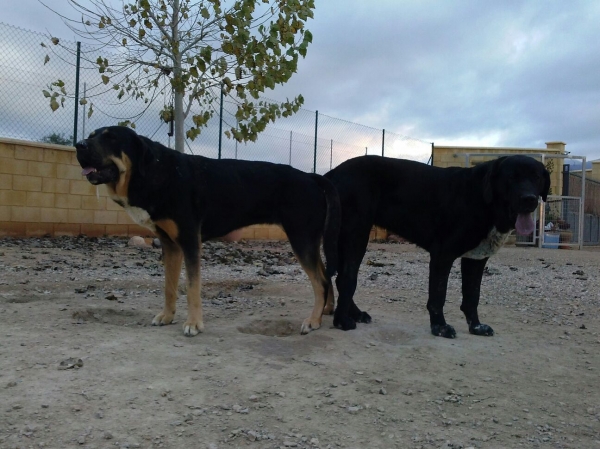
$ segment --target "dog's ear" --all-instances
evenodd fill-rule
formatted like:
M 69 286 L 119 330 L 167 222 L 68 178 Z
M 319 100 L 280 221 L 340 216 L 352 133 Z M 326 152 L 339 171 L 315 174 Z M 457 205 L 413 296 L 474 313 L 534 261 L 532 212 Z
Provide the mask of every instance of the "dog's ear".
M 545 168 L 544 169 L 543 177 L 544 179 L 544 184 L 541 195 L 542 200 L 545 202 L 547 201 L 547 197 L 549 193 L 551 183 L 550 179 L 550 175 L 549 171 Z
M 495 185 L 500 164 L 506 157 L 502 157 L 495 160 L 488 165 L 487 171 L 484 176 L 483 181 L 483 196 L 484 200 L 487 204 L 491 204 L 493 202 L 494 196 Z

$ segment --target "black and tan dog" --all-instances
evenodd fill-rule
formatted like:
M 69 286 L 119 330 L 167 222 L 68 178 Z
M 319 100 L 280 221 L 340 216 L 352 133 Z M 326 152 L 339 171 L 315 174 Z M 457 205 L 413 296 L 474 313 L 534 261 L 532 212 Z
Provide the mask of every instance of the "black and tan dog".
M 478 335 L 494 335 L 491 326 L 480 323 L 477 310 L 480 296 L 480 287 L 486 262 L 504 243 L 509 232 L 514 228 L 521 234 L 532 233 L 534 225 L 531 215 L 538 205 L 538 197 L 546 200 L 550 185 L 549 174 L 543 164 L 527 156 L 514 155 L 483 163 L 472 168 L 439 168 L 412 161 L 374 156 L 363 156 L 348 160 L 325 175 L 337 187 L 342 205 L 342 224 L 340 233 L 338 274 L 336 281 L 339 294 L 338 305 L 334 314 L 334 326 L 346 330 L 355 328 L 357 322 L 371 322 L 370 316 L 355 305 L 353 298 L 357 283 L 358 270 L 366 250 L 371 228 L 376 225 L 399 235 L 430 252 L 428 311 L 430 315 L 431 331 L 434 335 L 452 338 L 456 335 L 454 328 L 446 323 L 443 312 L 449 275 L 455 259 L 461 257 L 462 287 L 463 299 L 461 309 L 466 317 L 470 333 Z
M 152 325 L 164 325 L 172 322 L 176 310 L 177 288 L 183 260 L 185 260 L 188 287 L 187 291 L 188 315 L 183 327 L 185 335 L 192 336 L 203 330 L 200 270 L 201 242 L 223 236 L 234 230 L 253 224 L 278 224 L 282 226 L 301 265 L 309 277 L 315 294 L 315 302 L 312 314 L 302 324 L 301 333 L 307 333 L 320 327 L 327 295 L 333 295 L 330 279 L 336 270 L 338 237 L 341 213 L 337 192 L 330 182 L 318 175 L 305 173 L 288 166 L 270 163 L 234 160 L 217 160 L 179 153 L 138 134 L 129 128 L 113 126 L 98 129 L 76 145 L 77 158 L 89 182 L 95 185 L 105 184 L 112 199 L 123 207 L 136 222 L 154 231 L 162 242 L 165 271 L 165 309 L 153 318 Z M 327 264 L 326 270 L 320 256 L 321 239 Z M 333 311 L 331 306 L 325 313 Z

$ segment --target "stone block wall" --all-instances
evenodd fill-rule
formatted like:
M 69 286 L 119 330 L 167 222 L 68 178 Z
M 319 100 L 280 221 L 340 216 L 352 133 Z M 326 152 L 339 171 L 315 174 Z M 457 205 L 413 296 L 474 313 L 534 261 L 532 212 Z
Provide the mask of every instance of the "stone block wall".
M 37 237 L 47 235 L 55 236 L 84 234 L 90 236 L 127 236 L 138 235 L 146 237 L 154 236 L 151 231 L 134 223 L 123 209 L 109 198 L 104 186 L 94 187 L 83 177 L 72 147 L 9 139 L 0 139 L 0 237 Z M 274 225 L 256 225 L 241 229 L 236 238 L 249 239 L 288 240 L 281 227 Z M 373 230 L 371 238 L 384 238 L 384 230 Z

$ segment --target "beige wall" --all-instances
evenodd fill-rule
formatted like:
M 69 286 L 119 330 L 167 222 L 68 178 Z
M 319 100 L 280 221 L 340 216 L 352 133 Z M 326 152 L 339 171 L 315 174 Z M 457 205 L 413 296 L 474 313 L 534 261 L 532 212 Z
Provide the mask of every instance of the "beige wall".
M 465 167 L 465 158 L 464 154 L 483 153 L 492 155 L 497 154 L 537 154 L 544 153 L 549 156 L 554 155 L 564 155 L 566 144 L 562 142 L 547 142 L 545 148 L 481 147 L 434 146 L 433 153 L 433 165 L 440 167 Z M 551 194 L 560 195 L 562 191 L 562 159 L 552 158 L 546 158 L 546 163 L 551 162 L 554 166 L 551 174 Z M 470 160 L 471 165 L 479 163 L 489 158 L 483 157 L 471 157 Z
M 50 235 L 55 236 L 84 234 L 90 236 L 126 236 L 139 235 L 148 237 L 153 235 L 151 231 L 135 224 L 124 210 L 109 198 L 104 186 L 95 187 L 81 176 L 81 169 L 76 159 L 74 148 L 65 146 L 0 138 L 0 237 L 10 236 L 17 237 Z M 243 229 L 234 237 L 245 239 L 287 240 L 287 236 L 280 226 L 272 225 L 255 225 Z M 385 231 L 373 229 L 371 238 L 386 238 Z
M 53 236 L 86 234 L 90 236 L 113 235 L 149 235 L 149 231 L 134 224 L 123 209 L 108 199 L 104 186 L 97 189 L 83 178 L 72 147 L 7 139 L 0 139 L 0 236 L 42 236 L 48 234 Z
M 593 160 L 595 161 L 591 161 L 592 167 L 592 169 L 586 169 L 586 178 L 595 181 L 600 182 L 600 160 Z M 575 171 L 573 171 L 573 173 L 582 172 L 579 170 Z
M 97 189 L 81 176 L 81 170 L 76 160 L 74 148 L 64 146 L 0 138 L 0 236 L 44 236 L 76 235 L 101 236 L 105 235 L 126 236 L 136 235 L 153 236 L 150 231 L 133 223 L 125 211 L 108 197 L 103 185 Z M 561 142 L 547 142 L 547 149 L 435 146 L 433 165 L 442 167 L 464 166 L 464 153 L 531 153 L 564 154 L 565 144 Z M 257 225 L 241 229 L 236 237 L 246 239 L 259 239 L 282 240 L 287 238 L 280 226 Z M 552 186 L 562 186 L 561 164 L 559 159 L 552 174 Z M 373 228 L 370 239 L 383 239 L 388 236 L 385 230 Z M 600 161 L 595 161 L 592 177 L 600 181 Z M 473 158 L 473 162 L 480 162 L 485 158 Z
M 76 159 L 74 148 L 64 146 L 8 139 L 0 139 L 0 237 L 9 236 L 17 237 L 50 235 L 55 236 L 84 234 L 90 236 L 101 236 L 105 235 L 124 236 L 136 235 L 153 236 L 150 230 L 134 224 L 126 212 L 109 198 L 104 185 L 97 188 L 81 176 L 81 169 Z M 242 229 L 241 238 L 252 239 L 286 239 L 286 235 L 280 227 L 260 225 Z

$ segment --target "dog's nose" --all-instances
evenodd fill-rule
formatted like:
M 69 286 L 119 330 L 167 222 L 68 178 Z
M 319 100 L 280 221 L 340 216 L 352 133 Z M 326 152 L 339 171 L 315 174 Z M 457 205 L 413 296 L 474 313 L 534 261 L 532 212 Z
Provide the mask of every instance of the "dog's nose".
M 520 201 L 521 207 L 532 210 L 536 208 L 538 204 L 538 198 L 536 195 L 532 194 L 529 194 L 521 196 Z
M 78 150 L 84 150 L 88 148 L 88 146 L 86 140 L 81 140 L 75 144 L 75 148 Z

